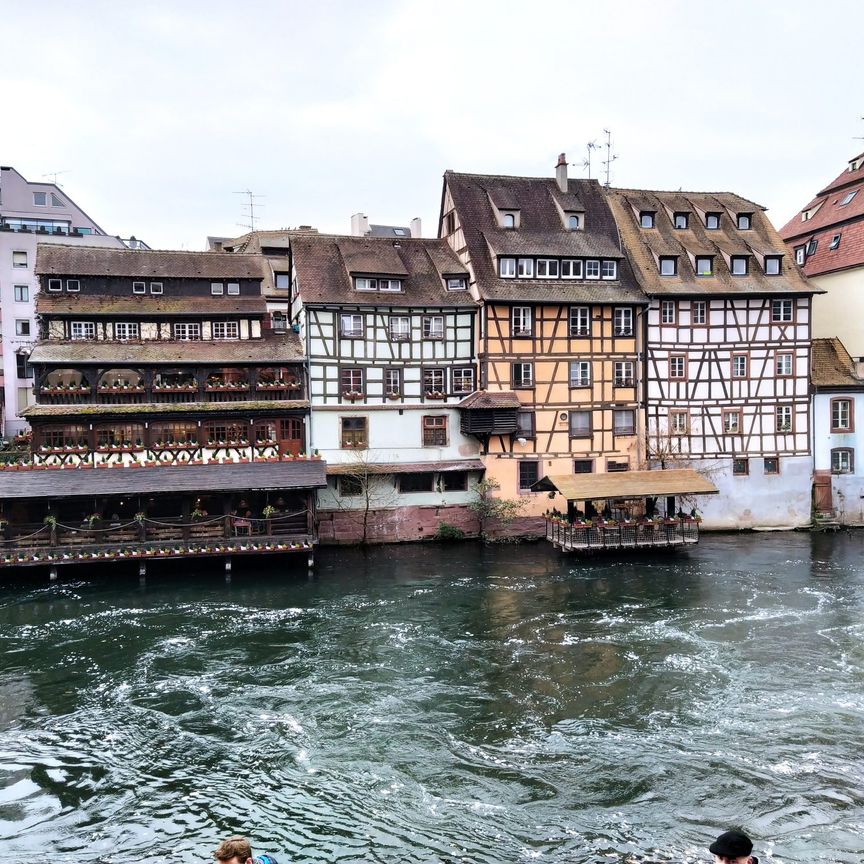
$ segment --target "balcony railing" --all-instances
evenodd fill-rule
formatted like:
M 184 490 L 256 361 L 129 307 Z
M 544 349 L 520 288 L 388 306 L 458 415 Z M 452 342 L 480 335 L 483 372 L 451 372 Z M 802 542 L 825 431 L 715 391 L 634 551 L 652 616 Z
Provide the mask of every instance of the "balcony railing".
M 696 519 L 683 518 L 621 522 L 603 520 L 570 522 L 561 518 L 546 518 L 546 538 L 555 546 L 565 551 L 589 552 L 610 549 L 668 547 L 698 544 L 699 524 Z

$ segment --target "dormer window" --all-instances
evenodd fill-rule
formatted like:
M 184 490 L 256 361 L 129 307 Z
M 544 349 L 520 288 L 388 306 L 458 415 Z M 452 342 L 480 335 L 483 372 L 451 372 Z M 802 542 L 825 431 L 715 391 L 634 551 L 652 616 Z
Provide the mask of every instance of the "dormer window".
M 752 214 L 748 213 L 737 213 L 737 228 L 740 230 L 750 230 L 752 226 Z
M 846 206 L 854 199 L 858 192 L 857 188 L 856 190 L 849 191 L 840 202 L 838 206 Z
M 697 276 L 709 276 L 713 275 L 713 256 L 697 256 L 695 260 L 695 271 Z
M 401 292 L 402 288 L 402 279 L 359 277 L 355 277 L 354 282 L 355 290 L 359 291 L 380 292 Z
M 833 251 L 839 248 L 841 240 L 841 234 L 839 233 L 834 235 L 833 235 L 832 239 L 829 245 L 829 250 Z
M 796 263 L 800 266 L 804 266 L 806 258 L 805 253 L 805 249 L 803 246 L 795 247 L 795 257 Z
M 534 259 L 530 258 L 519 258 L 517 265 L 517 274 L 518 278 L 533 278 L 534 274 Z
M 163 295 L 163 283 L 159 282 L 150 282 L 150 291 L 151 295 Z
M 733 276 L 745 276 L 748 272 L 748 260 L 749 256 L 731 256 L 730 271 Z
M 57 278 L 53 278 L 48 280 L 48 291 L 53 292 L 58 292 L 62 291 L 63 286 L 62 279 Z
M 227 294 L 232 296 L 236 296 L 240 294 L 240 283 L 228 282 L 227 285 Z
M 538 259 L 536 263 L 536 272 L 537 278 L 557 279 L 559 275 L 559 261 L 556 259 Z
M 567 214 L 567 225 L 568 229 L 573 231 L 581 229 L 581 220 L 580 215 L 572 213 Z
M 600 260 L 587 260 L 585 263 L 585 279 L 600 279 Z
M 578 279 L 582 278 L 582 261 L 579 259 L 565 259 L 560 262 L 560 268 L 561 278 L 568 279 Z
M 602 261 L 601 268 L 601 278 L 605 280 L 613 280 L 617 278 L 617 261 Z
M 518 225 L 518 214 L 514 211 L 503 211 L 501 214 L 501 226 L 505 229 L 515 229 Z
M 499 276 L 503 278 L 515 278 L 516 274 L 516 259 L 504 257 L 505 258 L 499 258 Z
M 224 295 L 224 284 L 221 282 L 211 282 L 211 295 Z
M 686 230 L 689 226 L 689 214 L 685 212 L 675 212 L 673 220 L 673 225 L 676 230 Z
M 446 286 L 448 291 L 466 290 L 466 279 L 462 277 L 449 277 L 446 281 Z
M 705 214 L 705 226 L 707 230 L 720 230 L 720 222 L 721 214 L 717 212 L 710 212 Z
M 677 275 L 677 256 L 661 256 L 659 260 L 660 274 L 662 276 L 673 276 Z
M 645 228 L 655 228 L 655 211 L 642 211 L 640 214 L 640 227 Z
M 76 279 L 69 279 L 66 283 L 66 288 L 67 292 L 76 293 L 80 292 L 80 280 Z
M 764 274 L 774 276 L 781 274 L 781 266 L 782 256 L 765 256 L 764 261 Z

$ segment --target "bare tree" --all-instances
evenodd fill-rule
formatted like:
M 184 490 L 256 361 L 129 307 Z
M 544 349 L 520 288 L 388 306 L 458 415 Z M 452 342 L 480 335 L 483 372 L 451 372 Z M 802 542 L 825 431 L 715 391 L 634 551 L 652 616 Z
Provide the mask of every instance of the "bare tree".
M 492 520 L 506 526 L 515 518 L 523 508 L 527 501 L 523 500 L 499 498 L 494 494 L 500 490 L 500 484 L 493 478 L 484 478 L 474 488 L 474 499 L 466 506 L 477 515 L 479 524 L 479 534 L 482 539 L 488 540 L 487 527 Z
M 339 475 L 341 485 L 337 486 L 335 500 L 336 506 L 349 520 L 360 528 L 362 545 L 367 543 L 375 514 L 381 510 L 392 509 L 399 502 L 393 474 L 386 472 L 367 449 L 357 449 L 353 452 L 351 461 L 345 465 Z

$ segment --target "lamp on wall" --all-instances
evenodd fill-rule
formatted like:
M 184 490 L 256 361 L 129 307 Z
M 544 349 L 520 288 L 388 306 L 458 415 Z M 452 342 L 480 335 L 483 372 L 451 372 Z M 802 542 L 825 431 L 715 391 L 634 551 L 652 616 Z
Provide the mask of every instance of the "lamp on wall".
M 518 445 L 519 443 L 520 447 L 524 447 L 527 443 L 527 439 L 523 437 L 516 438 Z

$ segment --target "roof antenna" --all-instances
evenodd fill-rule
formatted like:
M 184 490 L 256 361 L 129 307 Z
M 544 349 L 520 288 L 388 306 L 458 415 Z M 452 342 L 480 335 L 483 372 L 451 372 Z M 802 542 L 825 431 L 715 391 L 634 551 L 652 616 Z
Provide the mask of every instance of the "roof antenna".
M 586 144 L 587 158 L 583 162 L 583 168 L 587 168 L 588 174 L 588 179 L 591 179 L 591 155 L 593 150 L 600 148 L 595 139 L 594 141 L 590 141 Z
M 612 153 L 612 141 L 611 132 L 608 128 L 603 130 L 606 135 L 606 140 L 605 145 L 607 158 L 602 163 L 605 167 L 606 176 L 605 181 L 606 188 L 609 188 L 611 183 L 611 166 L 612 162 L 618 159 L 618 155 Z
M 42 175 L 42 176 L 47 178 L 51 178 L 53 185 L 57 186 L 58 188 L 62 188 L 62 185 L 57 182 L 57 177 L 62 174 L 69 173 L 68 168 L 67 170 L 48 172 Z
M 864 136 L 853 136 L 853 140 L 864 140 Z M 863 116 L 859 118 L 860 120 L 864 121 L 864 116 Z
M 264 205 L 256 203 L 255 199 L 266 197 L 267 196 L 252 193 L 250 189 L 240 192 L 234 192 L 233 194 L 248 196 L 248 202 L 241 205 L 244 210 L 244 216 L 248 217 L 248 222 L 236 223 L 241 227 L 247 228 L 251 231 L 256 231 L 256 207 L 263 207 Z

